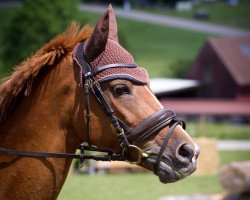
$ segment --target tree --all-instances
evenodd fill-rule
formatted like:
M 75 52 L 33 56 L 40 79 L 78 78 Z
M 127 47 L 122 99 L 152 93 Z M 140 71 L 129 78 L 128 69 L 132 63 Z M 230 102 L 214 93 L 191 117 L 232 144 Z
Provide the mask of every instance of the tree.
M 3 50 L 2 59 L 6 67 L 11 68 L 33 53 L 38 49 L 44 44 L 50 40 L 59 33 L 65 30 L 68 26 L 72 20 L 77 20 L 84 24 L 86 23 L 86 20 L 80 16 L 84 15 L 79 11 L 77 7 L 79 2 L 78 0 L 52 0 L 35 0 L 37 1 L 29 0 L 24 0 L 21 7 L 17 11 L 12 19 L 10 24 L 5 28 L 3 35 Z

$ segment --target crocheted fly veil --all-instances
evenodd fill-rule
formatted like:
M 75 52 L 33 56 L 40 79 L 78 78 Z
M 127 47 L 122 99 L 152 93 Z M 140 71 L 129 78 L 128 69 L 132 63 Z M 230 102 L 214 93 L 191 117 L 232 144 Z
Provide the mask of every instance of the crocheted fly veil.
M 91 36 L 85 43 L 83 47 L 82 51 L 90 65 L 92 71 L 95 75 L 96 80 L 99 82 L 116 79 L 126 79 L 134 82 L 138 84 L 146 84 L 149 80 L 147 71 L 143 68 L 138 67 L 130 53 L 128 52 L 119 44 L 117 34 L 117 27 L 115 15 L 111 5 L 110 5 L 107 11 L 102 15 L 97 24 Z M 77 63 L 76 53 L 76 49 L 78 49 L 80 45 L 77 45 L 73 53 L 73 58 Z

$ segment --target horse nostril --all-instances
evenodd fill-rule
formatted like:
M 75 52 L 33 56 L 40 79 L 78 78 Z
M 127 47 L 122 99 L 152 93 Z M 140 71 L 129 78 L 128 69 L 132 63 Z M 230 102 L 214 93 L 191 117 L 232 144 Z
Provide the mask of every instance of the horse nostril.
M 195 151 L 193 147 L 191 145 L 187 144 L 182 144 L 179 148 L 178 150 L 177 148 L 177 155 L 176 155 L 178 159 L 182 162 L 190 162 L 195 155 Z

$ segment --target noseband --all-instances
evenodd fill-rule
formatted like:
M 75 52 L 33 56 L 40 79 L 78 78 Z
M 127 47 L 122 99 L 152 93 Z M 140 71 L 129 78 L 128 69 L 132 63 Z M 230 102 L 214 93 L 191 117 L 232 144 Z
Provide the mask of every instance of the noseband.
M 156 134 L 158 132 L 165 127 L 169 126 L 169 129 L 158 153 L 154 167 L 154 172 L 156 173 L 165 149 L 175 128 L 179 123 L 184 129 L 186 124 L 182 121 L 177 119 L 175 112 L 169 109 L 163 109 L 148 117 L 134 127 L 130 128 L 116 116 L 114 112 L 103 93 L 99 84 L 95 79 L 95 75 L 99 72 L 92 70 L 82 50 L 85 43 L 80 43 L 76 52 L 76 58 L 75 63 L 81 70 L 80 77 L 81 85 L 84 89 L 84 94 L 86 109 L 86 138 L 87 142 L 80 145 L 80 154 L 56 153 L 44 152 L 24 151 L 0 148 L 0 154 L 17 155 L 31 157 L 45 157 L 68 158 L 75 158 L 80 160 L 80 166 L 83 166 L 84 160 L 89 159 L 104 161 L 109 161 L 113 160 L 120 161 L 126 161 L 135 164 L 139 164 L 144 159 L 148 157 L 148 156 L 142 149 L 138 147 L 153 138 Z M 90 125 L 90 104 L 89 97 L 90 91 L 101 106 L 107 115 L 111 118 L 112 124 L 117 134 L 122 149 L 122 153 L 113 153 L 111 150 L 98 148 L 92 145 L 90 140 L 91 136 Z M 136 65 L 131 65 L 129 66 L 121 64 L 111 64 L 99 68 L 103 70 L 113 67 L 136 67 Z M 84 150 L 104 153 L 102 155 L 86 155 Z

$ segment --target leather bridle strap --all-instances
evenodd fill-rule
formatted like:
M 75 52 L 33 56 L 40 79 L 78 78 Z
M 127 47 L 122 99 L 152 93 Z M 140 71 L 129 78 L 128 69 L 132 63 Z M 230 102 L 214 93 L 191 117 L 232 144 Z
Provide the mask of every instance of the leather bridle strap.
M 156 162 L 154 164 L 154 172 L 157 176 L 157 170 L 161 161 L 163 154 L 165 150 L 172 135 L 176 126 L 181 122 L 178 121 L 176 122 L 170 127 L 162 144 L 159 152 L 157 156 Z
M 127 135 L 127 139 L 134 145 L 139 145 L 146 142 L 147 141 L 158 132 L 165 127 L 169 125 L 172 120 L 176 118 L 176 116 L 175 112 L 169 109 L 162 109 L 147 118 L 134 127 L 133 128 L 129 128 L 123 123 L 122 123 L 124 128 L 126 131 Z
M 111 118 L 112 123 L 115 130 L 118 136 L 120 142 L 123 148 L 127 148 L 129 145 L 129 143 L 126 137 L 125 136 L 124 131 L 120 125 L 120 124 L 117 117 L 116 116 L 113 110 L 107 101 L 102 91 L 98 82 L 94 82 L 92 86 L 91 89 L 92 87 L 93 96 L 94 94 L 95 98 L 100 104 L 105 111 L 107 115 L 109 115 Z
M 112 152 L 105 149 L 98 149 L 98 152 L 107 153 L 104 155 L 85 155 L 84 152 L 85 150 L 90 151 L 97 151 L 93 149 L 90 149 L 86 146 L 85 145 L 81 145 L 80 150 L 80 154 L 60 153 L 43 152 L 37 151 L 31 151 L 17 150 L 0 148 L 0 155 L 13 155 L 20 156 L 29 157 L 48 158 L 46 157 L 55 158 L 62 158 L 75 159 L 79 159 L 82 164 L 84 160 L 89 159 L 93 159 L 99 161 L 125 161 L 124 157 L 122 155 L 116 154 L 112 154 Z

